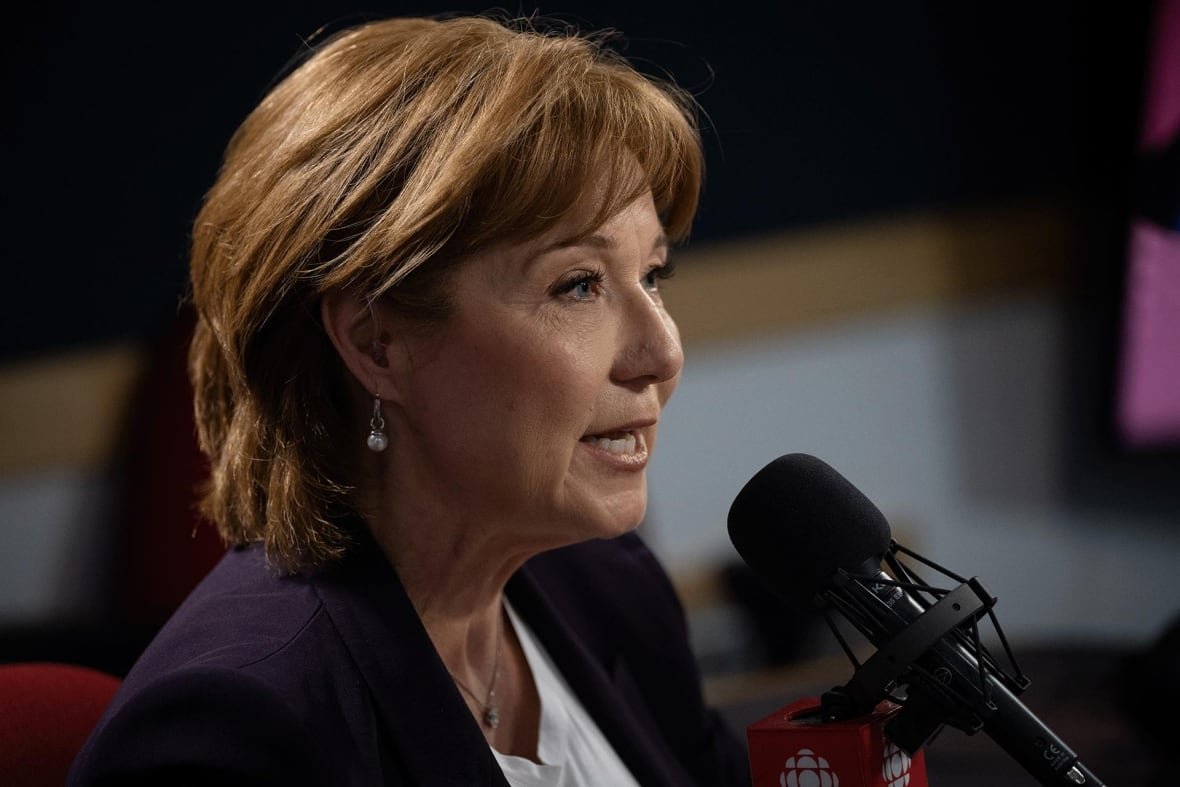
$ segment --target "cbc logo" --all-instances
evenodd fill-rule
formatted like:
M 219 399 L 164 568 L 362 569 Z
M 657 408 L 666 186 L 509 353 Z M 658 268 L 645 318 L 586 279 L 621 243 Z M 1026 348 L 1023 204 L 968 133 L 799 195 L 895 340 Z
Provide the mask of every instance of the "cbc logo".
M 787 759 L 779 781 L 780 787 L 839 787 L 839 778 L 826 759 L 808 748 L 802 748 L 793 756 Z M 885 787 L 906 787 L 910 784 L 911 758 L 893 743 L 886 741 L 882 756 L 881 773 Z
M 910 781 L 911 758 L 893 743 L 886 741 L 881 769 L 882 776 L 886 787 L 906 787 Z
M 839 787 L 839 778 L 830 768 L 826 759 L 815 754 L 812 750 L 804 748 L 785 761 L 785 769 L 779 778 L 780 787 Z

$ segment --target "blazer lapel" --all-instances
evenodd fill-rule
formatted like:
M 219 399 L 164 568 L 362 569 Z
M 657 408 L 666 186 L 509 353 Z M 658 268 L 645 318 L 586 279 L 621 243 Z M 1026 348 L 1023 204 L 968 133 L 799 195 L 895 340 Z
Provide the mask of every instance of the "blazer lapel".
M 437 785 L 495 785 L 509 787 L 486 741 L 431 642 L 394 571 L 367 533 L 357 535 L 357 542 L 342 566 L 316 578 L 316 585 L 328 611 L 364 679 L 410 783 Z
M 434 648 L 396 574 L 367 532 L 357 532 L 355 545 L 342 565 L 316 576 L 313 582 L 368 688 L 405 780 L 412 784 L 509 787 L 479 727 Z M 588 641 L 566 623 L 560 610 L 550 600 L 540 579 L 525 565 L 508 584 L 507 592 L 512 604 L 554 660 L 566 681 L 639 783 L 647 787 L 676 787 L 693 781 L 666 745 L 638 698 L 633 678 L 615 653 L 594 653 Z
M 565 679 L 637 781 L 646 787 L 682 785 L 693 781 L 663 742 L 658 731 L 640 705 L 626 700 L 637 696 L 628 690 L 632 677 L 616 654 L 593 654 L 585 640 L 565 622 L 560 611 L 550 601 L 538 578 L 526 564 L 507 585 L 508 597 L 521 617 L 526 621 L 560 669 Z

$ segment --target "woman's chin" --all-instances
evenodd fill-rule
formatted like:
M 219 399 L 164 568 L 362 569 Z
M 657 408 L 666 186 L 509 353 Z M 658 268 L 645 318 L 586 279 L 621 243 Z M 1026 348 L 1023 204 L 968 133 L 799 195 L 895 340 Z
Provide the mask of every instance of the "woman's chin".
M 646 493 L 638 493 L 634 495 L 622 496 L 622 499 L 613 499 L 607 502 L 590 523 L 591 538 L 613 538 L 635 530 L 643 522 L 646 512 Z

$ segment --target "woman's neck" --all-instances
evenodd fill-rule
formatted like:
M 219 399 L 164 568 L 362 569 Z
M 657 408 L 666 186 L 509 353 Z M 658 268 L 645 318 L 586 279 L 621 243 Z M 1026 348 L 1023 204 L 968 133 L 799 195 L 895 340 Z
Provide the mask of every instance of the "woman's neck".
M 380 482 L 361 485 L 367 491 L 357 503 L 377 543 L 395 571 L 434 646 L 489 743 L 499 751 L 536 759 L 541 704 L 526 658 L 505 611 L 503 602 L 505 586 L 514 573 L 532 556 L 560 544 L 533 543 L 526 535 L 542 531 L 523 522 L 509 521 L 463 511 L 425 479 L 414 478 L 416 467 L 397 467 L 392 450 L 384 456 Z M 495 707 L 501 722 L 493 727 L 487 720 L 488 692 L 495 676 Z
M 486 559 L 488 555 L 504 555 L 489 540 L 470 536 L 475 527 L 466 529 L 464 535 L 445 538 L 438 528 L 406 528 L 404 532 L 391 528 L 374 536 L 393 565 L 432 642 L 488 742 L 500 752 L 538 760 L 540 699 L 522 648 L 504 608 L 503 593 L 507 580 L 530 555 L 526 553 L 493 564 Z

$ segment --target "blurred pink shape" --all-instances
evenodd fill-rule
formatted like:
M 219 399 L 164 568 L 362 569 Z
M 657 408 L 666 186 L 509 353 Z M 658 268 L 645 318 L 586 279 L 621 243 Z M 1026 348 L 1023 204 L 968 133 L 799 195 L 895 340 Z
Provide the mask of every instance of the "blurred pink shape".
M 1119 430 L 1123 440 L 1131 445 L 1180 444 L 1180 234 L 1146 221 L 1139 221 L 1132 224 L 1129 246 L 1129 271 L 1125 304 L 1118 409 Z

